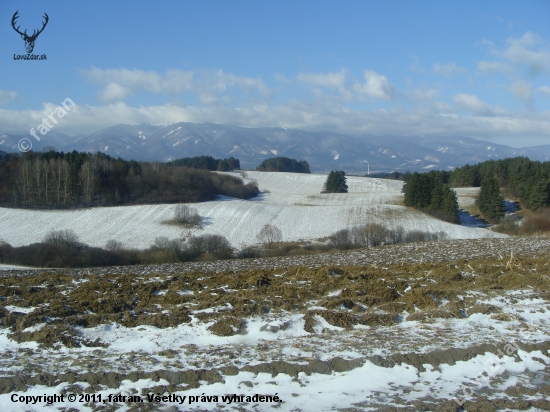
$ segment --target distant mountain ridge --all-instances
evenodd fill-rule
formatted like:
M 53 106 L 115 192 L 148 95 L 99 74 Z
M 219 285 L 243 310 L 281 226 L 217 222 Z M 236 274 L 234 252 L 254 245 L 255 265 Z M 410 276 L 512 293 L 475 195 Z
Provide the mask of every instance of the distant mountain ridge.
M 52 130 L 38 142 L 28 135 L 2 134 L 0 138 L 0 150 L 16 152 L 19 140 L 25 137 L 32 141 L 34 151 L 51 145 L 58 150 L 73 151 L 103 152 L 112 156 L 126 159 L 167 161 L 185 157 L 208 155 L 218 158 L 234 157 L 240 159 L 242 168 L 254 168 L 267 158 L 281 156 L 308 161 L 312 172 L 327 172 L 331 170 L 344 170 L 348 173 L 365 174 L 370 166 L 370 172 L 407 171 L 423 171 L 435 169 L 449 169 L 469 163 L 473 164 L 487 160 L 519 156 L 526 156 L 533 160 L 550 161 L 550 145 L 521 148 L 515 148 L 465 137 L 451 136 L 388 136 L 352 135 L 329 132 L 312 132 L 294 129 L 278 128 L 249 128 L 209 123 L 176 123 L 167 126 L 139 125 L 118 125 L 75 139 Z

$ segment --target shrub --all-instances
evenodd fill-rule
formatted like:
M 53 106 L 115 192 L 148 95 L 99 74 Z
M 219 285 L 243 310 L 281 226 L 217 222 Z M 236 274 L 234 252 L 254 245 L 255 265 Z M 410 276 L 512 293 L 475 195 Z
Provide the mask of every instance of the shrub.
M 357 226 L 350 229 L 342 229 L 332 234 L 329 238 L 330 245 L 339 249 L 348 249 L 366 247 L 374 247 L 382 245 L 417 242 L 424 241 L 434 241 L 446 239 L 448 235 L 444 232 L 433 233 L 413 230 L 408 232 L 401 226 L 389 230 L 385 225 L 374 223 L 363 226 Z
M 352 239 L 352 235 L 349 229 L 342 229 L 332 234 L 329 238 L 329 244 L 337 248 L 346 250 L 351 248 L 355 245 Z M 353 228 L 358 230 L 354 230 L 357 232 L 361 232 L 361 228 Z
M 248 247 L 239 251 L 236 255 L 237 259 L 241 259 L 260 258 L 262 255 L 261 251 L 252 247 Z
M 366 245 L 367 247 L 371 246 L 375 247 L 386 243 L 386 239 L 388 236 L 388 229 L 384 226 L 380 224 L 374 223 L 365 226 L 364 230 L 367 241 Z
M 200 225 L 201 221 L 201 218 L 196 209 L 184 204 L 177 204 L 174 210 L 174 220 L 178 223 L 193 226 Z
M 13 247 L 7 243 L 2 241 L 0 241 L 0 262 L 8 261 L 10 255 L 13 249 Z
M 538 215 L 525 220 L 520 226 L 520 234 L 529 235 L 539 234 L 547 232 L 550 232 L 550 218 L 546 216 Z
M 105 248 L 108 251 L 116 253 L 123 249 L 123 244 L 117 240 L 111 239 L 107 241 Z
M 493 227 L 493 230 L 497 232 L 512 235 L 517 235 L 519 232 L 519 227 L 517 221 L 517 219 L 510 215 L 506 215 L 501 219 L 499 224 Z
M 64 230 L 54 231 L 49 232 L 43 240 L 43 243 L 54 246 L 63 247 L 79 247 L 83 246 L 78 237 L 74 231 L 69 229 Z
M 198 257 L 209 254 L 218 259 L 226 259 L 232 257 L 233 253 L 233 248 L 227 239 L 220 235 L 205 234 L 201 236 L 188 238 L 187 249 L 191 254 L 193 256 Z

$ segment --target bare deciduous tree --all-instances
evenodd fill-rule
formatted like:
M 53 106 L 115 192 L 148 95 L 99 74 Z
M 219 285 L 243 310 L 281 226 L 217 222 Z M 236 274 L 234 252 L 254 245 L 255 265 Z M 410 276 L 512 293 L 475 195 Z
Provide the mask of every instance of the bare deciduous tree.
M 88 205 L 92 202 L 95 192 L 97 181 L 97 167 L 95 163 L 90 160 L 86 160 L 82 165 L 79 175 L 85 201 Z
M 338 248 L 343 249 L 349 249 L 354 246 L 355 230 L 350 231 L 349 229 L 342 229 L 332 234 L 329 239 L 330 244 Z
M 22 162 L 20 174 L 20 179 L 22 187 L 23 203 L 30 202 L 31 194 L 32 177 L 32 173 L 33 167 L 31 158 L 25 157 Z
M 271 250 L 273 248 L 274 244 L 278 243 L 282 241 L 282 233 L 280 229 L 275 226 L 270 224 L 266 224 L 262 228 L 256 238 Z
M 33 173 L 34 183 L 36 190 L 36 196 L 37 202 L 40 202 L 42 192 L 43 176 L 43 170 L 42 165 L 43 161 L 39 159 L 38 159 L 33 162 Z
M 184 204 L 177 204 L 174 210 L 174 220 L 179 223 L 187 225 L 195 226 L 196 225 L 200 225 L 201 221 L 201 218 L 196 209 Z
M 107 250 L 115 253 L 123 249 L 123 245 L 121 242 L 114 239 L 111 239 L 107 241 L 105 248 Z
M 63 196 L 63 203 L 66 204 L 68 200 L 71 195 L 71 176 L 70 165 L 67 160 L 60 160 L 58 165 L 59 171 L 59 177 L 61 181 L 62 190 Z

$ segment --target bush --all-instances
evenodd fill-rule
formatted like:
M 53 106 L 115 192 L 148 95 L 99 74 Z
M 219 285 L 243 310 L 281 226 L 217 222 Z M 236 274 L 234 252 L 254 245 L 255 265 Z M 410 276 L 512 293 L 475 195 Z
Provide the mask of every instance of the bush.
M 407 232 L 404 228 L 400 226 L 393 229 L 389 229 L 384 225 L 376 223 L 372 223 L 364 226 L 357 226 L 350 229 L 342 229 L 332 234 L 329 238 L 329 244 L 334 247 L 345 250 L 354 248 L 369 247 L 392 244 L 442 240 L 447 238 L 447 234 L 444 232 L 433 233 L 420 231 L 411 231 Z
M 200 225 L 202 219 L 201 218 L 196 209 L 184 204 L 177 204 L 174 210 L 174 220 L 178 223 L 186 225 L 195 226 Z
M 65 230 L 53 231 L 49 232 L 43 240 L 43 243 L 54 246 L 63 247 L 80 247 L 84 245 L 79 241 L 79 238 L 73 230 L 67 229 Z
M 246 248 L 241 250 L 236 254 L 236 258 L 241 259 L 245 259 L 258 258 L 262 257 L 262 255 L 261 251 L 252 247 L 248 247 Z
M 117 240 L 111 239 L 106 243 L 105 249 L 108 251 L 116 253 L 123 249 L 123 244 Z
M 512 235 L 519 235 L 519 228 L 518 224 L 517 219 L 510 215 L 506 215 L 501 219 L 499 224 L 493 227 L 493 230 L 497 232 Z
M 329 244 L 339 249 L 345 250 L 350 249 L 355 245 L 353 240 L 351 231 L 348 229 L 342 229 L 332 234 L 329 238 Z M 353 229 L 359 229 L 360 233 L 360 228 L 355 228 Z
M 541 234 L 546 232 L 550 232 L 550 218 L 546 216 L 538 215 L 525 220 L 519 227 L 520 234 L 527 235 L 532 235 Z
M 2 241 L 0 241 L 0 262 L 6 262 L 13 249 L 13 247 L 7 243 Z
M 200 257 L 206 254 L 209 254 L 218 259 L 227 259 L 232 257 L 233 253 L 233 248 L 227 239 L 220 235 L 206 234 L 201 236 L 188 238 L 187 249 L 193 257 Z
M 380 224 L 374 223 L 368 225 L 364 227 L 364 230 L 367 241 L 366 245 L 367 247 L 371 246 L 374 247 L 382 245 L 387 243 L 388 229 L 384 226 Z

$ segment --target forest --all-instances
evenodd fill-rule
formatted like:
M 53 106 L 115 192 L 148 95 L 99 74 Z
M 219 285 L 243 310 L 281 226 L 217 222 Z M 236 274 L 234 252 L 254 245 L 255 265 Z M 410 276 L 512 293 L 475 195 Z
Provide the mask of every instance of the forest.
M 164 163 L 168 166 L 183 166 L 191 168 L 199 169 L 203 169 L 213 171 L 229 171 L 233 170 L 240 169 L 240 161 L 232 157 L 225 159 L 216 159 L 211 156 L 197 156 L 195 157 L 183 158 Z
M 8 154 L 0 163 L 0 205 L 6 207 L 41 208 L 68 208 L 98 206 L 110 206 L 140 204 L 201 202 L 215 199 L 218 194 L 247 200 L 260 192 L 254 183 L 244 184 L 240 178 L 211 172 L 207 170 L 179 165 L 176 161 L 169 165 L 158 162 L 147 162 L 127 161 L 120 158 L 116 159 L 102 153 L 91 154 L 74 151 L 69 153 L 51 151 L 38 153 Z M 234 159 L 231 163 L 238 166 L 238 160 Z
M 402 190 L 404 194 L 404 205 L 414 207 L 431 214 L 441 219 L 454 223 L 459 223 L 458 212 L 458 203 L 456 194 L 448 185 L 450 176 L 449 172 L 432 171 L 427 173 L 413 173 L 408 175 Z
M 256 169 L 257 171 L 280 172 L 308 173 L 310 173 L 310 169 L 309 164 L 305 161 L 298 161 L 295 159 L 284 157 L 274 157 L 276 158 L 265 159 Z
M 525 157 L 516 157 L 498 160 L 489 160 L 473 165 L 467 164 L 452 171 L 432 171 L 425 173 L 394 173 L 391 177 L 406 180 L 403 191 L 405 195 L 405 205 L 419 208 L 429 212 L 439 210 L 447 214 L 453 215 L 454 202 L 449 191 L 454 187 L 480 187 L 481 189 L 476 203 L 484 217 L 490 222 L 497 223 L 504 215 L 503 197 L 501 191 L 508 197 L 519 199 L 523 207 L 535 211 L 540 211 L 550 205 L 550 162 L 533 161 Z
M 483 182 L 487 179 L 492 178 L 496 179 L 498 186 L 510 196 L 520 199 L 523 206 L 535 211 L 549 205 L 550 195 L 550 162 L 533 161 L 525 157 L 516 157 L 499 160 L 489 160 L 472 166 L 467 164 L 451 172 L 449 184 L 453 187 L 464 187 L 469 186 L 476 187 L 483 186 Z

